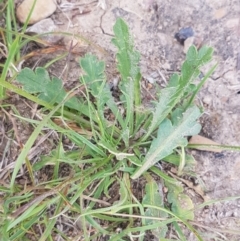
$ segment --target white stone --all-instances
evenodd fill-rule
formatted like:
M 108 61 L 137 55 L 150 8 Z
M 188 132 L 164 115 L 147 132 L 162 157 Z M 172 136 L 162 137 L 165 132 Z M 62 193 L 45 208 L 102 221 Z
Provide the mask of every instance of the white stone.
M 53 44 L 57 42 L 63 38 L 62 35 L 56 34 L 53 33 L 57 31 L 58 31 L 58 27 L 55 24 L 51 18 L 46 18 L 48 19 L 44 19 L 38 22 L 27 29 L 27 32 L 32 32 L 38 34 L 43 34 L 45 35 L 41 35 L 40 37 L 41 39 Z M 44 33 L 48 33 L 50 34 L 46 34 Z
M 153 84 L 157 81 L 155 79 L 150 76 L 148 76 L 146 77 L 147 81 L 151 84 Z
M 191 46 L 195 43 L 194 42 L 195 37 L 193 36 L 188 38 L 184 41 L 184 47 L 183 52 L 186 54 Z
M 208 105 L 210 105 L 212 102 L 212 97 L 209 95 L 205 95 L 203 99 L 203 102 Z
M 221 8 L 220 8 L 216 10 L 215 9 L 214 16 L 213 15 L 214 19 L 220 19 L 224 17 L 225 15 L 226 17 L 227 12 L 227 8 L 225 7 Z
M 55 11 L 57 7 L 55 0 L 36 0 L 36 2 L 33 10 L 29 20 L 28 24 L 33 24 L 41 20 L 46 18 L 55 12 Z M 34 0 L 24 0 L 19 6 L 17 9 L 16 14 L 18 19 L 21 23 L 25 23 L 25 22 L 27 19 L 32 7 L 34 3 Z
M 233 19 L 229 19 L 226 23 L 227 24 L 225 24 L 227 28 L 231 29 L 237 27 L 239 23 L 239 18 L 231 18 Z

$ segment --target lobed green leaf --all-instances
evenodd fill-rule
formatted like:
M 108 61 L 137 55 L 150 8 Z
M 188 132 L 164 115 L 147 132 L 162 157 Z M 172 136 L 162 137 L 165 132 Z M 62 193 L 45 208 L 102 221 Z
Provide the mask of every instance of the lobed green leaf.
M 142 204 L 146 204 L 159 207 L 164 208 L 164 197 L 162 191 L 162 187 L 160 183 L 158 185 L 155 181 L 149 174 L 146 174 L 145 176 L 147 180 L 147 185 L 146 183 L 145 189 L 146 193 L 143 198 Z M 150 217 L 154 217 L 165 218 L 169 217 L 167 213 L 157 209 L 148 207 L 145 211 L 145 216 Z M 165 238 L 168 229 L 166 225 L 162 226 L 152 230 L 152 231 L 155 236 L 159 238 Z M 146 219 L 146 224 L 148 225 L 157 222 L 151 219 Z
M 134 131 L 134 124 L 139 123 L 140 114 L 136 110 L 141 104 L 141 94 L 140 83 L 141 77 L 139 65 L 140 56 L 139 52 L 135 50 L 132 38 L 129 33 L 129 30 L 127 25 L 123 20 L 119 18 L 116 22 L 113 29 L 115 36 L 112 40 L 113 44 L 118 48 L 118 52 L 116 57 L 118 62 L 117 66 L 119 71 L 121 75 L 121 81 L 119 85 L 119 90 L 120 88 L 122 94 L 120 99 L 123 101 L 126 111 L 125 128 L 129 128 L 130 137 Z M 124 143 L 127 145 L 127 142 Z
M 51 81 L 48 73 L 44 68 L 38 67 L 35 72 L 29 68 L 25 68 L 19 73 L 17 77 L 17 81 L 23 85 L 23 89 L 29 93 L 34 94 L 38 94 L 38 98 L 49 103 L 55 104 L 56 103 L 58 104 L 62 102 L 67 96 L 67 92 L 64 90 L 63 85 L 61 80 L 55 77 L 53 77 Z M 84 104 L 81 104 L 79 100 L 75 97 L 72 97 L 63 104 L 68 107 L 79 111 L 84 109 L 82 108 Z
M 173 150 L 179 146 L 187 146 L 187 139 L 183 137 L 198 134 L 201 128 L 200 124 L 195 121 L 200 117 L 201 113 L 197 107 L 193 106 L 193 107 L 188 109 L 182 116 L 182 118 L 178 121 L 177 125 L 173 125 L 169 119 L 165 119 L 160 125 L 158 130 L 158 134 L 157 138 L 153 140 L 149 150 L 144 160 L 142 167 L 135 172 L 132 177 L 134 179 L 138 177 L 145 171 L 151 167 L 160 160 L 169 155 L 173 152 Z

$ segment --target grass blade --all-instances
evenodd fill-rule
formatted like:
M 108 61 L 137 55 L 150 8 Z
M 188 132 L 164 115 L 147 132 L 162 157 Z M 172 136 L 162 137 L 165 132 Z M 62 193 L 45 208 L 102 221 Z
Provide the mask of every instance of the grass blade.
M 39 135 L 42 130 L 42 129 L 47 123 L 54 114 L 63 104 L 65 100 L 64 101 L 58 104 L 40 123 L 33 132 L 27 141 L 22 150 L 16 161 L 14 170 L 11 178 L 10 188 L 13 192 L 15 180 L 18 172 L 20 169 L 30 150 L 36 139 Z

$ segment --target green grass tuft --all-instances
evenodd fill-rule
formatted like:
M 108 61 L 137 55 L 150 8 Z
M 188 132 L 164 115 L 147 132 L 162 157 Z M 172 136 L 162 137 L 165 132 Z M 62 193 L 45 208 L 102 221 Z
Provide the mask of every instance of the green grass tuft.
M 119 18 L 114 26 L 115 37 L 112 41 L 117 48 L 117 65 L 121 78 L 119 85 L 120 97 L 113 97 L 105 75 L 105 63 L 99 60 L 93 55 L 87 54 L 80 60 L 79 64 L 84 73 L 79 80 L 79 85 L 85 89 L 81 97 L 74 96 L 74 90 L 67 92 L 63 87 L 60 79 L 50 78 L 45 68 L 38 68 L 34 71 L 27 68 L 23 69 L 17 76 L 17 80 L 22 86 L 22 90 L 5 81 L 6 74 L 12 60 L 16 54 L 18 42 L 11 42 L 16 45 L 1 77 L 0 87 L 7 88 L 44 107 L 41 121 L 32 120 L 17 116 L 22 120 L 33 124 L 35 129 L 24 146 L 16 161 L 14 170 L 11 175 L 10 192 L 0 185 L 1 191 L 5 194 L 0 215 L 0 232 L 5 241 L 25 240 L 31 235 L 40 240 L 53 240 L 59 235 L 65 240 L 70 240 L 70 233 L 64 233 L 60 228 L 60 224 L 80 228 L 78 235 L 82 235 L 84 240 L 96 240 L 104 236 L 117 241 L 135 237 L 141 241 L 149 231 L 160 240 L 167 240 L 169 227 L 173 229 L 177 237 L 182 240 L 187 240 L 181 229 L 182 225 L 195 234 L 197 240 L 203 240 L 200 234 L 191 224 L 190 220 L 194 220 L 194 206 L 192 200 L 183 193 L 183 188 L 176 179 L 172 178 L 155 166 L 160 161 L 170 163 L 178 168 L 179 173 L 187 173 L 189 167 L 194 164 L 194 158 L 184 152 L 188 146 L 187 137 L 199 133 L 201 127 L 198 121 L 202 111 L 194 104 L 194 98 L 207 78 L 205 78 L 196 86 L 193 81 L 200 75 L 200 67 L 212 60 L 213 49 L 205 46 L 198 51 L 194 46 L 190 47 L 180 73 L 172 76 L 167 86 L 158 93 L 159 98 L 152 109 L 142 108 L 145 104 L 141 102 L 141 75 L 139 66 L 140 54 L 135 48 L 127 24 Z M 44 127 L 51 129 L 68 138 L 74 144 L 75 150 L 66 149 L 60 138 L 56 149 L 46 156 L 41 157 L 39 162 L 33 164 L 27 159 L 29 151 Z M 35 174 L 45 168 L 53 168 L 52 180 L 41 183 L 32 183 L 32 187 L 26 188 L 17 183 L 17 174 L 25 162 L 28 166 L 29 173 L 33 180 Z M 72 171 L 68 178 L 61 178 L 61 164 L 69 166 Z M 144 193 L 140 195 L 133 189 L 137 179 Z M 63 126 L 55 122 L 53 116 L 67 124 Z M 74 121 L 77 127 L 67 126 L 68 121 Z M 168 190 L 167 194 L 162 192 L 164 185 Z M 41 236 L 35 231 L 41 226 Z M 206 76 L 210 75 L 214 70 L 214 66 Z M 121 227 L 121 232 L 116 232 Z

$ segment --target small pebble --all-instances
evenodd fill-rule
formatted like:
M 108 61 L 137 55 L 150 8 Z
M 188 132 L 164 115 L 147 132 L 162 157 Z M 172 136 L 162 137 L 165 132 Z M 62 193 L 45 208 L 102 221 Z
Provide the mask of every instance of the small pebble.
M 184 41 L 184 45 L 183 52 L 186 54 L 191 46 L 194 44 L 195 37 L 193 36 L 188 38 Z
M 147 76 L 146 79 L 150 84 L 153 84 L 157 81 L 155 79 L 150 76 Z
M 230 29 L 237 27 L 239 23 L 239 18 L 234 18 L 230 19 L 226 22 L 225 26 Z
M 178 40 L 177 41 L 183 45 L 185 40 L 188 38 L 192 37 L 194 34 L 193 29 L 191 27 L 188 27 L 180 29 L 178 33 L 176 33 L 174 37 Z
M 209 95 L 205 95 L 204 99 L 203 97 L 203 102 L 208 105 L 210 105 L 212 102 L 212 97 Z
M 226 41 L 226 42 L 230 42 L 231 38 L 231 36 L 227 36 Z
M 153 85 L 154 84 L 148 83 L 147 86 L 148 91 L 150 89 L 152 89 Z
M 227 9 L 225 8 L 221 8 L 216 10 L 215 9 L 214 15 L 214 19 L 220 19 L 224 17 L 227 13 Z
M 163 192 L 166 193 L 168 192 L 168 188 L 167 187 L 163 187 Z
M 48 19 L 44 19 L 38 22 L 27 29 L 27 32 L 32 32 L 37 34 L 41 34 L 51 32 L 50 34 L 45 34 L 39 37 L 41 38 L 41 39 L 46 41 L 52 44 L 56 43 L 62 39 L 62 37 L 61 35 L 53 34 L 54 31 L 58 31 L 58 27 L 55 24 L 51 18 L 46 18 Z
M 54 0 L 36 0 L 36 3 L 29 20 L 28 24 L 33 24 L 38 22 L 41 20 L 46 18 L 52 14 L 56 11 L 57 6 Z M 25 23 L 25 22 L 27 19 L 32 7 L 34 3 L 34 0 L 24 0 L 18 7 L 16 11 L 16 14 L 18 19 L 21 23 Z
M 233 217 L 238 217 L 239 216 L 238 211 L 234 211 L 233 213 Z

